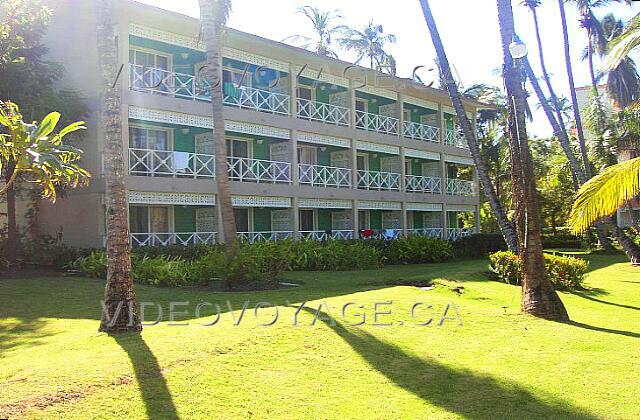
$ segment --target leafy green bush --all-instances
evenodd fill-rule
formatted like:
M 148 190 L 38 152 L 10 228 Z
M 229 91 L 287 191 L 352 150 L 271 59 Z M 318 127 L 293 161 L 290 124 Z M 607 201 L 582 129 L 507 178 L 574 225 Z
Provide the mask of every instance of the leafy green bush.
M 507 250 L 507 246 L 501 234 L 493 233 L 480 233 L 460 238 L 452 243 L 454 256 L 458 258 L 484 258 L 493 253 Z
M 369 245 L 367 241 L 345 241 L 333 240 L 320 242 L 308 240 L 289 242 L 289 269 L 293 271 L 342 271 L 372 269 L 382 266 L 382 253 L 374 247 Z
M 95 251 L 85 257 L 80 257 L 70 264 L 70 268 L 80 271 L 90 277 L 106 279 L 107 275 L 107 262 L 106 253 L 103 251 Z
M 134 248 L 132 251 L 133 254 L 141 256 L 156 257 L 160 256 L 180 258 L 187 261 L 194 261 L 209 253 L 211 249 L 221 248 L 222 247 L 219 245 L 197 244 L 186 246 L 175 244 L 172 245 L 160 246 L 149 246 Z
M 132 274 L 135 281 L 141 284 L 175 287 L 189 285 L 192 281 L 191 275 L 192 271 L 190 268 L 191 263 L 184 260 L 178 257 L 170 257 L 162 256 L 152 257 L 145 256 L 141 257 L 132 257 Z
M 453 258 L 452 245 L 448 242 L 443 241 L 439 239 L 412 235 L 407 237 L 392 241 L 388 249 L 387 259 L 390 264 L 412 264 L 435 263 L 443 262 Z
M 575 257 L 557 256 L 545 254 L 545 265 L 551 281 L 557 289 L 564 289 L 577 288 L 581 287 L 589 265 L 587 261 Z M 521 277 L 520 266 L 520 262 L 518 256 L 510 252 L 501 252 L 490 255 L 490 270 L 502 281 L 509 284 L 520 284 Z

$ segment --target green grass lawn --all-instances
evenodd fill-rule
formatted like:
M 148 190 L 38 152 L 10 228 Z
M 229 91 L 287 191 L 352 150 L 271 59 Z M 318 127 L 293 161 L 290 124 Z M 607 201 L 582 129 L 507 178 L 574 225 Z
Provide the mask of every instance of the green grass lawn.
M 177 318 L 190 326 L 160 325 L 146 327 L 141 335 L 123 335 L 115 338 L 97 332 L 103 282 L 77 278 L 51 278 L 0 280 L 0 417 L 23 418 L 173 418 L 348 418 L 640 418 L 640 273 L 617 256 L 594 256 L 585 292 L 560 294 L 573 320 L 571 324 L 560 324 L 522 315 L 519 311 L 520 288 L 487 280 L 485 261 L 471 261 L 437 265 L 389 267 L 380 270 L 352 273 L 289 273 L 286 280 L 303 285 L 292 289 L 247 293 L 215 293 L 201 290 L 167 289 L 137 286 L 138 300 L 162 303 L 167 320 L 170 300 L 187 302 L 190 313 Z M 214 319 L 209 310 L 204 318 L 194 319 L 194 306 L 203 301 L 220 304 L 223 312 L 216 326 L 205 327 L 200 324 Z M 274 310 L 262 310 L 257 321 L 253 309 L 259 300 L 279 304 L 279 321 L 270 327 L 256 325 L 270 321 Z M 434 290 L 389 285 L 388 281 L 437 279 Z M 392 315 L 380 315 L 378 321 L 393 326 L 374 326 L 374 303 L 392 301 L 393 305 L 379 305 L 379 313 L 392 309 Z M 232 325 L 246 299 L 252 303 L 238 326 Z M 442 326 L 438 326 L 447 304 L 459 309 L 462 326 L 452 307 Z M 308 301 L 298 315 L 298 326 L 292 326 L 297 308 L 283 305 Z M 415 321 L 410 314 L 413 303 L 426 302 L 433 308 L 418 307 Z M 355 312 L 366 313 L 366 326 L 349 326 L 359 320 Z M 429 326 L 416 326 L 417 320 L 434 317 Z M 346 302 L 354 302 L 344 318 L 340 312 Z M 323 312 L 312 326 L 319 304 Z M 230 300 L 234 311 L 228 309 L 225 301 Z

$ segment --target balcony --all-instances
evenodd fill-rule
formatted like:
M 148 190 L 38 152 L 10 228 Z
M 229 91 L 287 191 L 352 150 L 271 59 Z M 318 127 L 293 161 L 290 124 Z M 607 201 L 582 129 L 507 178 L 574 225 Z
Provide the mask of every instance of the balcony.
M 446 240 L 451 241 L 455 241 L 461 238 L 472 235 L 474 233 L 474 229 L 472 228 L 447 228 L 446 231 Z
M 414 122 L 404 121 L 403 124 L 403 133 L 404 137 L 409 138 L 415 140 L 424 141 L 428 141 L 438 143 L 440 142 L 440 129 L 429 125 Z
M 401 174 L 396 173 L 362 170 L 358 170 L 357 173 L 358 176 L 357 185 L 359 189 L 371 190 L 375 190 L 382 191 L 380 190 L 400 191 L 400 186 Z
M 210 101 L 209 86 L 206 82 L 199 80 L 197 76 L 150 67 L 139 65 L 129 64 L 129 76 L 130 88 L 133 90 L 164 95 L 193 100 L 201 100 Z
M 476 195 L 475 188 L 475 184 L 473 181 L 469 181 L 457 179 L 447 179 L 447 194 L 451 195 L 468 196 L 472 196 Z
M 372 131 L 382 133 L 393 135 L 398 135 L 399 120 L 396 118 L 360 111 L 356 111 L 356 128 L 368 131 Z
M 201 178 L 211 178 L 215 177 L 215 159 L 213 155 L 199 154 L 182 152 L 129 148 L 129 174 L 143 176 L 159 176 L 178 177 Z
M 152 233 L 131 233 L 130 236 L 131 247 L 146 246 L 163 246 L 176 244 L 185 246 L 199 244 L 215 244 L 217 233 L 215 232 L 196 232 L 174 233 Z
M 269 241 L 276 241 L 280 240 L 293 238 L 293 231 L 266 231 L 264 232 L 238 232 L 237 235 L 238 239 L 242 242 L 246 242 L 251 243 Z
M 457 130 L 447 129 L 445 137 L 445 144 L 451 146 L 459 148 L 469 148 L 468 143 L 463 133 L 462 133 Z
M 333 125 L 344 126 L 349 126 L 351 116 L 350 109 L 343 107 L 325 103 L 312 101 L 299 98 L 297 100 L 297 116 L 301 119 L 311 120 Z
M 237 87 L 231 86 L 230 88 L 226 88 L 224 94 L 223 103 L 228 106 L 254 110 L 262 112 L 285 115 L 290 115 L 290 99 L 289 95 L 253 88 L 242 86 Z
M 323 187 L 350 188 L 352 184 L 351 179 L 352 170 L 348 168 L 344 168 L 306 164 L 298 164 L 299 184 Z
M 441 194 L 442 190 L 442 182 L 441 178 L 409 175 L 405 175 L 405 191 L 408 192 L 422 193 Z
M 331 231 L 301 231 L 300 233 L 301 237 L 305 239 L 317 241 L 336 240 L 349 240 L 354 238 L 354 234 L 353 230 L 333 230 Z
M 419 229 L 407 229 L 407 235 L 411 235 L 443 239 L 444 229 L 442 228 L 421 228 Z
M 234 181 L 246 182 L 269 183 L 291 183 L 291 164 L 287 162 L 281 162 L 248 158 L 228 157 L 229 173 L 230 179 Z

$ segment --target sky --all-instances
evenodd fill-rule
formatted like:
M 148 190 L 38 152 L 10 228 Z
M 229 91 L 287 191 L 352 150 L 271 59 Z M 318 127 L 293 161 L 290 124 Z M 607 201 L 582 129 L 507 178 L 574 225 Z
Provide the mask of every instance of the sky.
M 272 0 L 268 1 L 246 0 L 233 0 L 233 7 L 228 24 L 232 28 L 280 41 L 291 35 L 310 35 L 310 25 L 305 17 L 295 12 L 298 7 L 311 4 L 324 10 L 339 10 L 343 18 L 340 23 L 358 28 L 366 25 L 369 20 L 382 25 L 385 32 L 396 36 L 397 42 L 387 49 L 397 60 L 399 76 L 409 77 L 417 65 L 433 66 L 435 54 L 418 0 Z M 431 7 L 450 61 L 455 68 L 463 85 L 467 87 L 476 83 L 483 83 L 502 86 L 498 71 L 501 65 L 502 57 L 495 0 L 430 0 Z M 547 67 L 552 76 L 554 86 L 558 94 L 569 97 L 558 5 L 556 1 L 543 1 L 538 13 Z M 585 31 L 579 27 L 577 11 L 569 3 L 566 7 L 576 87 L 591 84 L 587 64 L 579 58 L 586 44 Z M 529 49 L 529 57 L 536 73 L 540 74 L 535 33 L 530 12 L 522 5 L 520 0 L 513 0 L 516 30 Z M 199 17 L 198 0 L 136 0 L 141 2 L 195 17 Z M 531 99 L 534 117 L 529 127 L 531 134 L 538 136 L 549 136 L 552 132 L 543 112 L 537 109 L 537 100 Z M 615 3 L 596 13 L 600 16 L 608 12 L 625 21 L 640 12 L 640 5 L 628 6 Z M 347 53 L 339 54 L 341 59 L 350 60 L 351 56 Z

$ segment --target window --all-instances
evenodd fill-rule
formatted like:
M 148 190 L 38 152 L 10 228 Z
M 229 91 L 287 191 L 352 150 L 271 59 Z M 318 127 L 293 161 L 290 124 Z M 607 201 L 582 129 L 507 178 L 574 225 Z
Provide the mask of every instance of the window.
M 312 87 L 301 85 L 297 87 L 297 97 L 304 100 L 313 101 L 314 99 L 314 92 L 312 88 Z
M 236 226 L 237 232 L 251 232 L 250 223 L 250 209 L 246 208 L 234 208 L 234 215 Z
M 412 113 L 411 109 L 407 109 L 403 110 L 403 118 L 405 122 L 411 122 L 412 120 Z
M 343 211 L 334 211 L 331 213 L 332 219 L 332 230 L 336 230 L 343 231 L 350 230 L 352 229 L 351 212 L 350 210 L 345 210 Z
M 401 229 L 401 216 L 400 212 L 397 212 L 386 212 L 382 214 L 382 229 Z
M 248 141 L 241 139 L 226 139 L 227 149 L 227 155 L 231 157 L 244 158 L 250 158 L 250 146 Z
M 223 68 L 223 84 L 224 96 L 238 99 L 242 96 L 243 88 L 250 88 L 252 80 L 252 73 L 248 71 L 230 68 Z
M 130 63 L 136 66 L 135 71 L 135 76 L 132 88 L 145 89 L 150 89 L 159 93 L 168 92 L 172 82 L 169 72 L 171 71 L 171 56 L 153 51 L 147 51 L 132 49 L 129 52 L 129 59 Z
M 357 98 L 355 101 L 355 105 L 356 111 L 367 112 L 368 108 L 368 103 L 366 100 Z
M 130 149 L 129 156 L 129 171 L 131 174 L 143 176 L 171 175 L 174 171 L 172 160 L 171 143 L 171 130 L 167 129 L 136 126 L 129 126 L 129 145 Z
M 130 148 L 167 151 L 170 150 L 170 129 L 154 128 L 150 128 L 135 126 L 129 126 L 129 144 Z
M 299 216 L 300 232 L 310 232 L 315 230 L 315 211 L 311 209 L 299 209 Z
M 146 243 L 149 245 L 159 245 L 164 241 L 169 239 L 167 234 L 171 233 L 170 208 L 167 206 L 130 206 L 129 217 L 130 232 L 135 235 L 135 241 L 141 243 Z M 144 235 L 146 234 L 157 234 L 155 235 Z
M 211 207 L 201 208 L 196 209 L 196 232 L 202 232 L 206 233 L 217 232 L 218 229 L 217 224 L 217 214 L 216 209 Z
M 359 210 L 358 213 L 358 219 L 359 229 L 360 231 L 370 229 L 370 212 L 367 210 Z
M 368 154 L 362 153 L 358 153 L 357 156 L 357 169 L 360 170 L 368 170 L 369 166 Z

